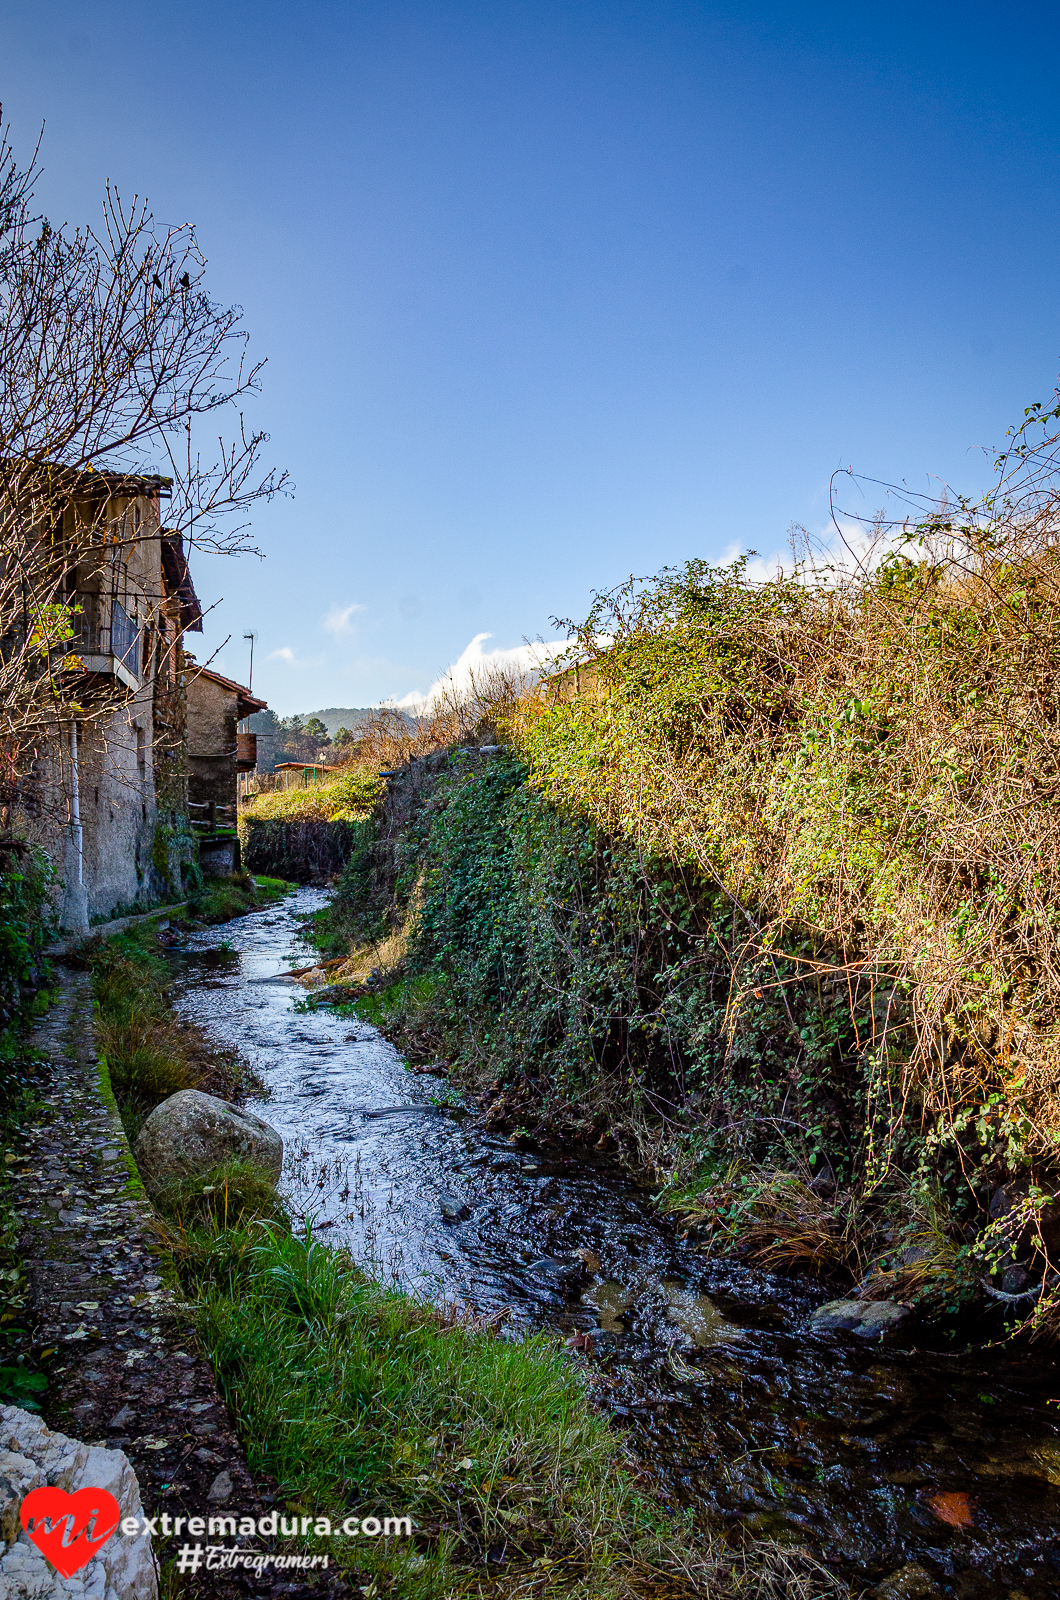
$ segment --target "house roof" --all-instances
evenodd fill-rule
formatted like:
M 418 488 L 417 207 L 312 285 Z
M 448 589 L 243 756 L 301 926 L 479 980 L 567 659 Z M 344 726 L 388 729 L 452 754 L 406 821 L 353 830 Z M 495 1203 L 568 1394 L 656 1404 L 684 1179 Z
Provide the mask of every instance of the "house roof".
M 183 631 L 202 632 L 202 615 L 201 606 L 195 591 L 183 545 L 183 539 L 179 532 L 163 530 L 161 537 L 161 553 L 164 584 L 168 597 L 178 600 L 180 625 Z
M 205 678 L 235 693 L 238 697 L 237 718 L 241 720 L 256 711 L 267 709 L 267 701 L 253 696 L 248 688 L 206 667 L 198 667 L 193 658 L 188 655 L 187 659 L 193 670 L 193 678 Z
M 171 477 L 149 472 L 100 470 L 88 465 L 82 467 L 44 458 L 20 457 L 2 457 L 0 461 L 0 472 L 7 481 L 46 481 L 76 498 L 153 497 L 171 500 L 173 481 Z

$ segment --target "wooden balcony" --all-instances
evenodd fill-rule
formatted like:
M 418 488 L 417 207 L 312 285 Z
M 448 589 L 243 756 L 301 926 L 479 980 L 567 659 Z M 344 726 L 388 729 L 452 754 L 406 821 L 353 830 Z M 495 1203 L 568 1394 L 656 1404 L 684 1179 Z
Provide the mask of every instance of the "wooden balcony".
M 72 611 L 71 620 L 75 635 L 68 648 L 77 658 L 83 670 L 97 679 L 116 681 L 135 693 L 142 685 L 142 629 L 127 608 L 136 604 L 131 596 L 120 597 L 95 591 L 77 591 L 70 598 Z

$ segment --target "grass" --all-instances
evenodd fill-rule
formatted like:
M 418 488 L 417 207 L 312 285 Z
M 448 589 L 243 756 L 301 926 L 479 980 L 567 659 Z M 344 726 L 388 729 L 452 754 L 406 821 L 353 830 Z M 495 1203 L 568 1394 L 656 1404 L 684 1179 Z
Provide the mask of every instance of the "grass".
M 276 791 L 257 795 L 242 811 L 240 820 L 352 821 L 361 818 L 371 810 L 383 786 L 374 767 L 349 766 L 333 781 L 310 787 Z
M 287 881 L 240 872 L 224 878 L 204 878 L 202 888 L 189 902 L 188 908 L 196 920 L 213 925 L 222 923 L 277 901 L 295 890 L 297 886 Z
M 696 1536 L 687 1518 L 670 1519 L 634 1481 L 620 1441 L 592 1402 L 589 1375 L 549 1336 L 506 1341 L 495 1327 L 394 1291 L 362 1275 L 349 1257 L 277 1222 L 254 1222 L 244 1213 L 233 1227 L 219 1228 L 216 1199 L 210 1228 L 179 1216 L 171 1225 L 170 1241 L 189 1297 L 198 1303 L 203 1340 L 248 1452 L 251 1470 L 275 1476 L 290 1514 L 313 1515 L 338 1509 L 363 1517 L 410 1516 L 415 1534 L 411 1541 L 364 1540 L 317 1545 L 378 1586 L 362 1592 L 435 1600 L 477 1596 L 568 1596 L 575 1600 L 622 1600 L 626 1596 L 839 1595 L 847 1592 L 799 1552 L 727 1552 Z
M 845 1269 L 856 1275 L 860 1266 L 851 1215 L 850 1195 L 839 1193 L 826 1198 L 813 1190 L 810 1172 L 764 1171 L 735 1164 L 726 1172 L 716 1176 L 704 1187 L 694 1185 L 684 1192 L 664 1196 L 665 1207 L 678 1213 L 718 1250 L 737 1250 L 768 1271 L 802 1267 L 819 1274 L 831 1274 Z
M 153 946 L 155 926 L 147 922 L 89 948 L 87 959 L 92 976 L 97 1043 L 106 1063 L 111 1087 L 130 1142 L 154 1107 L 171 1094 L 195 1087 L 225 1099 L 237 1098 L 254 1085 L 251 1074 L 235 1054 L 215 1050 L 195 1027 L 176 1018 L 168 999 L 169 968 Z

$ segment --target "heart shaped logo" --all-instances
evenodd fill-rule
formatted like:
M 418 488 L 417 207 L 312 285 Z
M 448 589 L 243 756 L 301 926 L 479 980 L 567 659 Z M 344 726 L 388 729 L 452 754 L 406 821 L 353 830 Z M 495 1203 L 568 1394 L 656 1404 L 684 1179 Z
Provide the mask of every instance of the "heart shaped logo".
M 30 1492 L 22 1502 L 20 1514 L 22 1525 L 30 1539 L 59 1573 L 67 1579 L 88 1563 L 117 1528 L 121 1514 L 118 1500 L 107 1491 L 86 1486 L 71 1495 L 57 1487 L 43 1486 Z

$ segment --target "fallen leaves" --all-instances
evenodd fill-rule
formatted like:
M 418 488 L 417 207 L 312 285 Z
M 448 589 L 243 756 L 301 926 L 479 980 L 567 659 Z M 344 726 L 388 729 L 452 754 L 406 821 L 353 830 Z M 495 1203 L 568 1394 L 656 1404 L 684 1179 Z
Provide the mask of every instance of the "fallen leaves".
M 954 1491 L 938 1491 L 928 1497 L 926 1503 L 928 1507 L 938 1519 L 952 1527 L 958 1528 L 971 1526 L 973 1522 L 972 1510 L 970 1497 L 967 1493 Z

